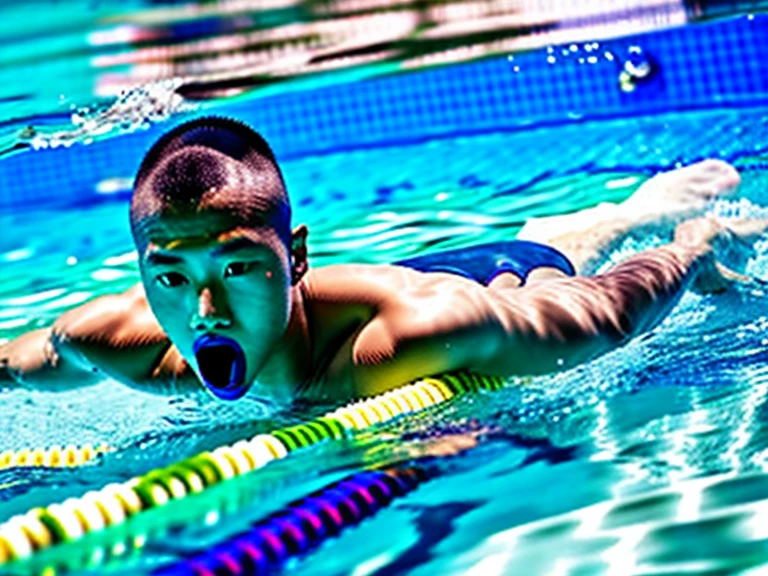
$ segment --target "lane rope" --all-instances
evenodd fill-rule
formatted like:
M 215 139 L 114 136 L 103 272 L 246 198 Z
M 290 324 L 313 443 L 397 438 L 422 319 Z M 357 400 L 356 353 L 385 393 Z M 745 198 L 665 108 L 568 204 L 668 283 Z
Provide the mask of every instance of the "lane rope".
M 406 468 L 393 468 L 360 472 L 349 476 L 288 505 L 245 530 L 208 549 L 154 570 L 152 576 L 233 576 L 269 574 L 290 558 L 307 552 L 329 538 L 373 515 L 397 498 L 409 493 L 430 477 L 424 467 L 413 466 Z
M 69 445 L 63 447 L 59 446 L 51 446 L 47 448 L 25 448 L 0 452 L 0 470 L 18 468 L 43 467 L 55 468 L 64 467 L 76 467 L 92 463 L 103 454 L 114 451 L 109 445 L 103 443 L 96 446 L 85 444 L 81 446 Z
M 61 543 L 76 542 L 91 533 L 124 524 L 130 518 L 147 511 L 204 491 L 208 488 L 262 467 L 273 460 L 284 458 L 292 452 L 321 442 L 349 438 L 356 432 L 405 414 L 417 412 L 444 402 L 462 394 L 479 390 L 495 390 L 504 386 L 503 378 L 467 373 L 456 373 L 421 379 L 413 383 L 369 399 L 351 403 L 316 419 L 263 434 L 190 457 L 122 483 L 113 483 L 79 497 L 42 507 L 14 516 L 0 525 L 0 565 L 31 559 L 39 552 Z M 124 540 L 129 530 L 125 526 L 121 531 Z

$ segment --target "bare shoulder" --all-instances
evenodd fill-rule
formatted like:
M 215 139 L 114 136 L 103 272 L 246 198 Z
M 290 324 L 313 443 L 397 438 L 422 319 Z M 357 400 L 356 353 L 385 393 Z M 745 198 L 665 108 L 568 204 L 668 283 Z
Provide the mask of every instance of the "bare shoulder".
M 317 270 L 307 281 L 307 292 L 314 303 L 336 304 L 346 309 L 353 309 L 357 304 L 369 311 L 367 326 L 359 332 L 356 344 L 358 351 L 372 347 L 378 350 L 383 342 L 390 341 L 393 347 L 385 356 L 392 356 L 401 347 L 430 342 L 461 333 L 476 334 L 476 328 L 486 328 L 493 324 L 497 325 L 495 295 L 484 286 L 466 278 L 448 273 L 425 273 L 398 266 L 351 266 L 334 266 Z
M 441 273 L 424 273 L 396 266 L 343 266 L 318 270 L 317 276 L 307 279 L 312 297 L 327 304 L 337 304 L 332 313 L 314 316 L 317 324 L 322 323 L 324 329 L 346 317 L 346 321 L 340 329 L 330 331 L 345 336 L 341 339 L 334 339 L 333 351 L 327 364 L 325 380 L 333 383 L 334 394 L 358 396 L 379 393 L 425 375 L 471 367 L 491 354 L 501 332 L 499 318 L 494 312 L 494 297 L 486 287 L 457 275 Z M 363 304 L 362 314 L 355 310 L 354 304 Z M 328 312 L 329 306 L 316 306 Z
M 143 287 L 139 284 L 119 294 L 101 296 L 62 315 L 55 323 L 52 329 L 52 338 L 59 354 L 67 360 L 88 368 L 96 368 L 113 378 L 130 386 L 157 393 L 174 392 L 197 384 L 193 373 L 179 352 L 171 343 L 152 313 L 144 293 Z
M 167 342 L 167 337 L 152 313 L 141 285 L 137 284 L 123 293 L 100 296 L 61 315 L 53 325 L 53 333 L 55 337 L 67 340 L 114 345 L 122 348 L 132 345 L 148 345 Z

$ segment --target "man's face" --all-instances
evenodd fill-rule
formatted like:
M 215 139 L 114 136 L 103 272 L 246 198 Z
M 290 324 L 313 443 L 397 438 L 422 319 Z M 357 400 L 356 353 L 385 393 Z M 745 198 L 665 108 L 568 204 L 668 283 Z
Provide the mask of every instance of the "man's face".
M 245 393 L 267 361 L 287 328 L 290 312 L 291 274 L 289 250 L 272 226 L 246 227 L 238 224 L 231 215 L 221 211 L 205 210 L 193 216 L 178 217 L 160 216 L 146 230 L 147 244 L 139 256 L 142 279 L 150 307 L 166 333 L 201 379 L 219 398 L 234 399 Z

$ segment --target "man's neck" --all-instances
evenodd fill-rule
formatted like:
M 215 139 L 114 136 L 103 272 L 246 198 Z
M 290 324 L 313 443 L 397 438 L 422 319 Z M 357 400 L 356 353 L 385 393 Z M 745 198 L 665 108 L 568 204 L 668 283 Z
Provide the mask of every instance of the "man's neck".
M 254 385 L 258 395 L 260 389 L 264 395 L 281 402 L 289 402 L 294 398 L 302 383 L 310 377 L 312 369 L 312 347 L 304 301 L 303 294 L 298 286 L 294 286 L 291 291 L 291 311 L 288 325 L 282 337 L 277 343 L 269 359 L 257 376 Z

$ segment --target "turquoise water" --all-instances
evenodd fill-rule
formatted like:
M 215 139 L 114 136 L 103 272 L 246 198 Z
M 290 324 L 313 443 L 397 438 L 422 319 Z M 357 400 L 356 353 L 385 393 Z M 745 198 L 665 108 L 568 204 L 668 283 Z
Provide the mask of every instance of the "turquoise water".
M 764 565 L 768 560 L 768 444 L 767 303 L 763 286 L 752 284 L 714 296 L 687 294 L 660 327 L 626 346 L 578 368 L 496 392 L 470 396 L 420 416 L 397 421 L 362 442 L 311 448 L 259 472 L 253 503 L 211 528 L 192 527 L 158 537 L 137 566 L 113 568 L 119 573 L 134 574 L 189 547 L 201 546 L 364 464 L 396 462 L 428 452 L 446 431 L 480 430 L 479 446 L 461 455 L 432 462 L 441 474 L 417 491 L 287 567 L 298 574 L 601 573 L 725 573 Z M 618 119 L 423 142 L 409 146 L 295 159 L 284 165 L 297 221 L 309 224 L 312 266 L 351 261 L 385 262 L 424 251 L 513 237 L 527 217 L 566 212 L 626 197 L 652 173 L 711 154 L 727 158 L 743 171 L 742 200 L 711 206 L 718 213 L 761 214 L 768 195 L 768 109 L 706 111 L 649 118 Z M 105 382 L 94 387 L 53 394 L 2 390 L 3 415 L 13 415 L 13 424 L 0 428 L 1 448 L 107 441 L 119 449 L 98 467 L 69 470 L 0 471 L 0 521 L 35 506 L 62 500 L 225 443 L 304 418 L 303 412 L 280 413 L 250 397 L 232 405 L 201 397 L 158 398 Z M 0 215 L 0 256 L 4 278 L 0 288 L 0 338 L 9 338 L 31 327 L 48 324 L 63 310 L 97 295 L 122 290 L 138 279 L 123 200 L 73 210 Z M 664 241 L 671 231 L 659 228 L 628 239 L 609 259 Z M 768 280 L 768 240 L 760 240 L 746 272 Z M 581 149 L 564 145 L 575 138 L 585 143 Z
M 251 502 L 213 525 L 164 530 L 163 518 L 183 513 L 189 499 L 158 510 L 145 522 L 158 528 L 139 558 L 82 572 L 136 574 L 213 543 L 299 497 L 365 465 L 398 463 L 429 454 L 456 433 L 477 436 L 477 447 L 460 455 L 430 460 L 438 476 L 407 497 L 286 567 L 290 574 L 680 574 L 761 573 L 768 563 L 768 380 L 766 376 L 768 311 L 764 286 L 738 286 L 718 296 L 686 295 L 659 328 L 626 346 L 574 370 L 513 384 L 501 392 L 477 394 L 386 426 L 354 442 L 320 445 L 290 456 L 230 485 L 250 489 Z M 710 156 L 731 160 L 743 173 L 742 200 L 711 206 L 718 213 L 761 214 L 768 203 L 768 108 L 725 109 L 569 123 L 293 159 L 283 164 L 298 221 L 309 224 L 311 264 L 319 266 L 341 262 L 387 262 L 423 252 L 512 238 L 527 218 L 574 211 L 605 201 L 621 201 L 653 173 Z M 156 43 L 170 46 L 216 35 L 224 37 L 307 19 L 293 7 L 251 15 L 222 16 L 211 2 L 212 18 L 188 19 L 183 7 L 147 6 L 141 2 L 34 2 L 3 6 L 0 52 L 0 155 L 65 130 L 75 140 L 116 137 L 122 126 L 135 129 L 189 107 L 161 84 L 114 97 L 119 89 L 148 69 L 126 63 Z M 327 406 L 280 413 L 251 396 L 231 405 L 205 397 L 166 398 L 147 395 L 107 381 L 92 387 L 52 393 L 0 389 L 0 449 L 107 442 L 118 449 L 92 468 L 0 470 L 0 519 L 133 477 L 207 449 L 301 420 Z M 66 211 L 33 207 L 21 213 L 0 213 L 0 342 L 50 322 L 61 312 L 98 295 L 123 290 L 138 280 L 124 197 Z M 162 74 L 205 80 L 228 48 L 213 52 L 199 46 L 194 73 L 169 53 Z M 287 89 L 389 73 L 401 65 L 388 61 L 328 77 L 310 74 Z M 664 241 L 670 230 L 657 228 L 627 239 L 606 261 Z M 768 238 L 762 238 L 746 272 L 768 281 Z M 214 494 L 198 507 L 220 508 Z M 279 71 L 272 81 L 286 88 Z M 190 105 L 217 107 L 217 100 Z M 168 98 L 148 104 L 150 94 Z M 93 119 L 98 126 L 77 131 Z

